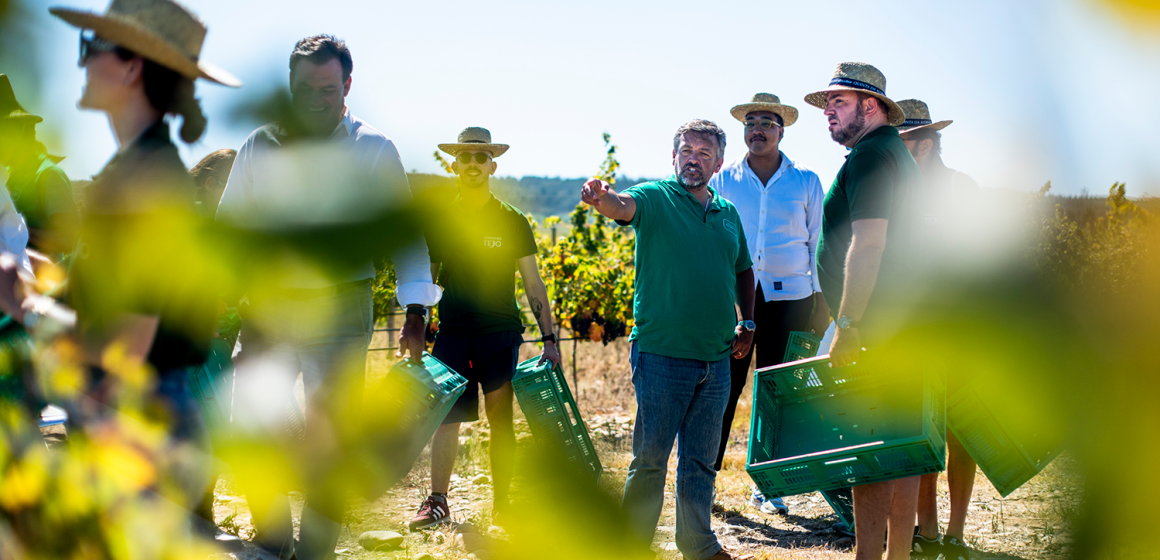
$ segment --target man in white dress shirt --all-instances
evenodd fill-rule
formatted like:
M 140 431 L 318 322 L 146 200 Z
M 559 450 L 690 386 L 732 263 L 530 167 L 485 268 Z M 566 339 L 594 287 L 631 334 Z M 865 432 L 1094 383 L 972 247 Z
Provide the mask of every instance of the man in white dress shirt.
M 779 148 L 785 129 L 797 120 L 798 112 L 794 107 L 781 104 L 777 96 L 767 93 L 757 93 L 750 102 L 732 107 L 731 114 L 744 124 L 747 154 L 726 165 L 710 180 L 710 186 L 738 208 L 754 267 L 757 293 L 754 316 L 757 327 L 752 355 L 756 353 L 756 368 L 782 363 L 790 331 L 823 332 L 829 320 L 829 310 L 821 296 L 817 278 L 815 254 L 820 233 L 824 194 L 818 176 L 788 158 Z M 715 467 L 721 470 L 738 399 L 745 385 L 752 357 L 731 360 L 731 394 L 723 419 L 721 443 Z M 753 497 L 755 506 L 769 513 L 787 513 L 787 509 L 779 498 L 766 499 L 756 490 Z
M 328 486 L 325 475 L 339 448 L 338 426 L 356 418 L 365 369 L 367 350 L 373 332 L 372 283 L 375 273 L 373 260 L 324 265 L 284 249 L 285 255 L 268 256 L 249 288 L 250 307 L 240 333 L 244 356 L 238 360 L 234 405 L 234 433 L 278 435 L 277 415 L 292 396 L 298 372 L 303 374 L 306 425 L 303 457 L 311 459 L 303 474 L 307 503 L 303 510 L 299 542 L 295 544 L 286 489 L 275 489 L 267 478 L 243 481 L 258 533 L 256 541 L 265 551 L 285 559 L 332 558 L 345 506 L 344 491 Z M 217 212 L 218 221 L 256 231 L 288 231 L 355 223 L 407 205 L 412 199 L 405 171 L 393 142 L 353 114 L 344 103 L 351 86 L 352 57 L 344 42 L 332 36 L 320 35 L 300 40 L 290 58 L 291 114 L 282 122 L 266 125 L 253 132 L 239 150 Z M 422 354 L 426 309 L 437 303 L 442 291 L 432 283 L 429 258 L 421 236 L 403 249 L 391 252 L 397 278 L 397 300 L 409 310 L 400 337 L 400 352 L 416 357 Z M 349 250 L 348 246 L 335 246 L 335 254 Z

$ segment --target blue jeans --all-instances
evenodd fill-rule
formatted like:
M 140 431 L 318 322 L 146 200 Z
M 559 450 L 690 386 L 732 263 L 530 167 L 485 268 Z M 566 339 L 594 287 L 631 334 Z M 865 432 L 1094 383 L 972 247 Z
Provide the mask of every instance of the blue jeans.
M 625 484 L 623 507 L 638 539 L 651 542 L 662 511 L 668 460 L 675 440 L 678 445 L 676 493 L 676 544 L 682 555 L 694 560 L 708 559 L 721 549 L 710 523 L 716 473 L 714 465 L 721 435 L 722 416 L 726 407 L 731 383 L 728 357 L 715 362 L 676 358 L 640 352 L 634 342 L 630 355 L 632 375 L 638 405 L 632 443 L 633 457 Z

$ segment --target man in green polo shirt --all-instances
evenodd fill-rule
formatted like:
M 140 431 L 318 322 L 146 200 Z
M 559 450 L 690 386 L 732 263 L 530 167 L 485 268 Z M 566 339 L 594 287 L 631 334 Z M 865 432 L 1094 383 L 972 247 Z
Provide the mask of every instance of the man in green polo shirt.
M 904 111 L 885 95 L 886 78 L 875 67 L 862 63 L 841 63 L 828 88 L 805 96 L 806 102 L 825 110 L 832 139 L 851 150 L 823 202 L 822 233 L 817 255 L 819 282 L 830 309 L 836 311 L 838 328 L 830 352 L 832 365 L 841 366 L 852 364 L 863 347 L 874 348 L 887 341 L 897 325 L 901 304 L 914 273 L 907 264 L 914 241 L 915 224 L 912 208 L 923 177 L 894 125 L 904 122 Z M 919 476 L 857 486 L 853 488 L 857 560 L 881 559 L 883 534 L 889 527 L 887 560 L 909 559 L 916 512 Z
M 712 175 L 722 167 L 726 135 L 715 123 L 696 119 L 680 127 L 675 135 L 673 155 L 674 175 L 662 181 L 640 184 L 616 194 L 606 182 L 592 178 L 582 188 L 581 199 L 621 225 L 632 225 L 637 235 L 631 361 L 637 408 L 632 445 L 634 454 L 625 483 L 623 506 L 640 541 L 651 543 L 663 506 L 668 460 L 675 440 L 680 439 L 678 451 L 675 542 L 685 558 L 692 560 L 729 559 L 709 526 L 716 471 L 714 466 L 731 383 L 729 357 L 745 358 L 751 349 L 755 327 L 752 320 L 755 292 L 751 257 L 736 207 L 707 185 Z M 737 322 L 734 308 L 739 305 L 743 321 Z
M 79 218 L 70 183 L 66 175 L 56 164 L 59 159 L 47 154 L 44 145 L 36 139 L 35 127 L 42 119 L 25 111 L 16 100 L 10 81 L 6 75 L 0 73 L 0 164 L 9 169 L 9 177 L 6 185 L 15 207 L 25 219 L 29 232 L 29 245 L 54 259 L 73 250 L 79 228 Z
M 431 354 L 470 381 L 463 395 L 459 398 L 433 437 L 431 455 L 431 493 L 409 524 L 412 531 L 451 521 L 447 495 L 457 453 L 460 423 L 479 420 L 479 392 L 482 387 L 486 414 L 491 428 L 490 453 L 493 484 L 494 512 L 493 521 L 500 525 L 509 505 L 508 493 L 512 477 L 515 447 L 512 380 L 516 367 L 524 328 L 516 296 L 515 274 L 522 276 L 528 301 L 543 337 L 543 359 L 557 364 L 560 359 L 554 334 L 554 324 L 546 288 L 536 264 L 537 248 L 529 222 L 521 211 L 491 195 L 489 178 L 497 168 L 494 159 L 505 153 L 510 146 L 492 143 L 489 130 L 472 126 L 460 132 L 457 143 L 439 145 L 440 149 L 456 158 L 451 167 L 457 176 L 459 194 L 425 232 L 432 265 L 432 276 L 445 289 L 439 305 L 439 329 Z

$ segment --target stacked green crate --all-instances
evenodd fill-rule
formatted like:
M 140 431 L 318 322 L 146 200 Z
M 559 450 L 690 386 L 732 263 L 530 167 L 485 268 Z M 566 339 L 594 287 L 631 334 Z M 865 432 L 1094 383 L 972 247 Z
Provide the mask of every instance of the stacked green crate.
M 859 364 L 840 368 L 831 367 L 827 356 L 756 371 L 747 470 L 761 491 L 769 498 L 852 486 L 942 471 L 945 463 L 945 389 L 939 374 L 896 371 L 885 364 L 870 365 L 864 356 Z
M 789 336 L 785 353 L 783 359 L 783 364 L 804 359 L 808 359 L 816 356 L 821 344 L 821 338 L 817 337 L 810 333 L 799 331 L 792 331 Z M 854 529 L 852 492 L 848 487 L 834 490 L 826 490 L 821 492 L 824 498 L 831 507 L 840 520 L 852 530 Z
M 597 482 L 602 473 L 602 468 L 586 427 L 578 411 L 575 400 L 567 384 L 562 370 L 559 366 L 553 367 L 549 361 L 539 365 L 540 358 L 536 357 L 520 363 L 512 381 L 513 389 L 522 410 L 527 418 L 531 430 L 538 443 L 559 454 L 584 475 Z

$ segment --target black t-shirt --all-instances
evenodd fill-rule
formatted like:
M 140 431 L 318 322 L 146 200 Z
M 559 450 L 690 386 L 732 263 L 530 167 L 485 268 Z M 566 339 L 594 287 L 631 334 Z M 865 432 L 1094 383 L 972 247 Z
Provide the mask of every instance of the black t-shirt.
M 103 338 L 126 313 L 159 317 L 159 324 L 147 360 L 160 375 L 204 363 L 216 322 L 215 311 L 216 283 L 200 240 L 204 220 L 194 209 L 194 186 L 170 138 L 168 126 L 162 121 L 155 124 L 109 162 L 86 192 L 86 212 L 82 220 L 80 241 L 70 281 L 71 305 L 77 310 L 80 335 Z
M 427 241 L 432 263 L 441 263 L 439 282 L 445 290 L 439 306 L 439 331 L 455 334 L 486 334 L 504 331 L 523 332 L 524 328 L 515 295 L 515 276 L 518 259 L 537 253 L 537 248 L 528 219 L 516 208 L 493 197 L 476 212 L 464 209 L 459 198 L 441 209 L 427 232 Z
M 852 222 L 864 219 L 888 219 L 886 244 L 873 294 L 862 322 L 873 321 L 875 313 L 893 304 L 893 296 L 906 293 L 906 287 L 913 278 L 909 260 L 914 257 L 918 218 L 917 195 L 923 180 L 920 170 L 894 127 L 882 126 L 865 135 L 852 149 L 825 198 L 823 205 L 822 235 L 817 254 L 819 282 L 828 305 L 835 315 L 839 312 L 844 288 L 846 258 L 853 239 Z

